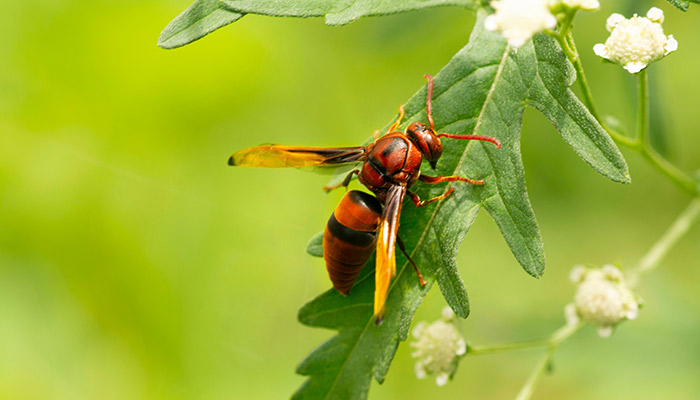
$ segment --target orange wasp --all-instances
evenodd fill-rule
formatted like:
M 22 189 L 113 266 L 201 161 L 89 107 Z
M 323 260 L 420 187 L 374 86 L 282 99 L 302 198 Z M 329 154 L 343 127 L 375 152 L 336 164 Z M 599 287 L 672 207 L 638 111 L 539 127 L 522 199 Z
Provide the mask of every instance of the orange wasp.
M 351 171 L 341 184 L 324 188 L 329 190 L 342 186 L 348 186 L 354 174 L 375 196 L 355 190 L 346 193 L 330 218 L 324 232 L 323 245 L 327 271 L 335 289 L 343 295 L 348 295 L 360 271 L 376 247 L 374 310 L 375 321 L 378 325 L 383 319 L 390 281 L 396 274 L 395 249 L 397 245 L 411 263 L 417 274 L 422 286 L 425 282 L 398 235 L 399 221 L 404 198 L 407 193 L 415 206 L 420 207 L 445 198 L 454 192 L 454 187 L 438 197 L 422 200 L 409 189 L 417 180 L 428 184 L 460 181 L 482 186 L 484 181 L 455 176 L 428 176 L 420 173 L 420 166 L 424 158 L 434 170 L 443 150 L 440 137 L 458 139 L 477 140 L 491 142 L 499 149 L 501 145 L 497 138 L 478 135 L 457 135 L 444 133 L 436 134 L 431 111 L 433 88 L 433 77 L 425 74 L 428 83 L 427 90 L 426 109 L 429 126 L 420 122 L 412 122 L 403 133 L 397 130 L 404 116 L 403 105 L 399 109 L 399 117 L 388 129 L 385 135 L 379 137 L 375 131 L 375 142 L 365 146 L 331 148 L 327 147 L 295 147 L 280 145 L 262 145 L 238 151 L 229 158 L 228 164 L 234 166 L 259 167 L 284 167 L 329 166 L 340 164 L 357 163 L 359 167 Z

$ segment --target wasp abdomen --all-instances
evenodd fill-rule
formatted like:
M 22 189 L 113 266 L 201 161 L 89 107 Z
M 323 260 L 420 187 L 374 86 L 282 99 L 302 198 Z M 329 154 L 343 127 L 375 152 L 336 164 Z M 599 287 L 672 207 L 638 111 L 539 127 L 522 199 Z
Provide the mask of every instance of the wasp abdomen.
M 363 192 L 352 190 L 345 195 L 328 221 L 324 234 L 323 242 L 324 256 L 328 273 L 335 289 L 343 295 L 348 295 L 360 271 L 371 255 L 375 248 L 377 231 L 382 212 L 381 203 L 373 196 Z

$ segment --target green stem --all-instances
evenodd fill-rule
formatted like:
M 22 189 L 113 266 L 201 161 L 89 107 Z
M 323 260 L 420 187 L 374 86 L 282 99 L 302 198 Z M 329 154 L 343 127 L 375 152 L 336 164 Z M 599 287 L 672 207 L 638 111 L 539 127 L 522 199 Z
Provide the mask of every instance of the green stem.
M 638 75 L 638 96 L 636 142 L 633 149 L 640 153 L 646 160 L 671 180 L 675 184 L 685 191 L 694 196 L 700 195 L 700 189 L 697 182 L 659 154 L 652 148 L 649 139 L 649 109 L 648 78 L 645 68 Z
M 567 324 L 560 328 L 556 331 L 550 336 L 550 346 L 553 348 L 559 347 L 558 346 L 574 334 L 584 326 L 584 323 L 580 322 L 573 324 Z
M 573 36 L 570 31 L 565 37 L 554 35 L 563 51 L 574 67 L 577 74 L 577 79 L 582 95 L 584 103 L 594 117 L 608 133 L 615 142 L 641 154 L 647 161 L 684 191 L 693 196 L 700 196 L 700 183 L 658 154 L 651 146 L 648 139 L 648 120 L 649 116 L 648 89 L 648 80 L 645 69 L 638 74 L 638 105 L 636 138 L 630 138 L 612 129 L 605 124 L 595 108 L 591 91 L 587 81 L 581 61 L 576 48 Z
M 648 81 L 646 69 L 644 69 L 638 73 L 637 110 L 637 122 L 636 141 L 644 148 L 649 148 L 648 129 L 648 113 L 649 109 L 648 100 Z
M 700 185 L 698 181 L 692 178 L 683 171 L 664 158 L 648 145 L 646 145 L 636 150 L 646 159 L 646 160 L 658 170 L 669 178 L 677 186 L 684 191 L 693 196 L 700 196 Z
M 476 346 L 468 345 L 467 355 L 479 355 L 490 354 L 505 351 L 524 349 L 536 347 L 556 347 L 583 326 L 582 324 L 567 324 L 557 330 L 547 337 L 548 338 L 526 341 L 516 342 L 490 346 Z
M 577 80 L 583 99 L 585 105 L 596 120 L 600 123 L 602 128 L 609 134 L 614 141 L 627 147 L 633 148 L 637 146 L 637 142 L 633 139 L 626 136 L 614 130 L 606 125 L 596 109 L 593 98 L 583 67 L 580 57 L 577 51 L 572 33 L 570 31 L 565 37 L 561 37 L 557 39 L 565 54 L 575 69 L 577 76 Z
M 633 286 L 637 284 L 641 274 L 652 270 L 657 267 L 670 250 L 682 239 L 692 226 L 700 220 L 700 197 L 695 197 L 688 206 L 677 218 L 639 262 L 638 265 L 629 272 L 629 285 Z
M 550 344 L 550 338 L 536 340 L 517 342 L 498 345 L 490 346 L 484 346 L 476 347 L 468 345 L 467 355 L 481 355 L 513 350 L 524 349 L 536 347 L 543 347 Z
M 581 322 L 574 324 L 567 324 L 556 331 L 550 336 L 549 345 L 547 352 L 543 354 L 518 394 L 515 400 L 526 400 L 530 399 L 539 380 L 546 370 L 553 356 L 559 345 L 579 330 L 585 325 Z
M 550 362 L 554 351 L 551 349 L 543 355 L 538 362 L 528 378 L 526 382 L 517 395 L 516 400 L 528 400 L 531 398 L 535 388 Z

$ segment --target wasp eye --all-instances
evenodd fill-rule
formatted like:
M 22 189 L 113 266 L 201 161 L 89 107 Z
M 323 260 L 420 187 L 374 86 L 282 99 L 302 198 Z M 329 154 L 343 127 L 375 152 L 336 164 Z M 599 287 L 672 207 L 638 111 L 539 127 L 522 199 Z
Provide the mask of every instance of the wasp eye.
M 424 124 L 419 122 L 414 122 L 407 128 L 406 133 L 408 137 L 419 149 L 427 161 L 431 162 L 436 161 L 442 155 L 442 146 L 440 140 L 431 128 Z
M 425 133 L 430 131 L 429 127 L 422 123 L 418 122 L 414 122 L 410 124 L 406 130 L 407 136 L 412 140 L 417 143 L 420 139 Z

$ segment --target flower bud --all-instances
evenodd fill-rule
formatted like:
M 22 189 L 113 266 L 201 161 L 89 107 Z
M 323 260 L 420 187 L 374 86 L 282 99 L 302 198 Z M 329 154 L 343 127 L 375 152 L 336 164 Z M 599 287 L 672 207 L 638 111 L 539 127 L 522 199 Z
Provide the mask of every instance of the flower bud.
M 596 44 L 593 48 L 595 54 L 620 65 L 630 73 L 636 73 L 647 67 L 649 63 L 660 59 L 677 49 L 678 44 L 672 35 L 666 36 L 661 25 L 663 18 L 663 12 L 659 9 L 654 7 L 649 10 L 646 17 L 640 17 L 635 14 L 632 18 L 628 19 L 619 14 L 613 14 L 607 19 L 606 27 L 611 33 L 604 44 Z
M 549 7 L 548 0 L 492 0 L 491 5 L 495 10 L 494 14 L 490 15 L 485 19 L 484 24 L 485 29 L 491 31 L 498 31 L 507 39 L 510 46 L 518 48 L 524 45 L 533 35 L 546 29 L 552 29 L 556 26 L 557 20 L 551 12 Z
M 591 324 L 599 326 L 599 334 L 604 337 L 609 336 L 616 325 L 625 320 L 635 319 L 638 313 L 639 303 L 637 296 L 629 289 L 620 270 L 616 266 L 606 265 L 599 269 L 588 268 L 580 266 L 575 267 L 570 274 L 571 280 L 579 284 L 574 301 L 575 313 L 580 319 Z M 569 324 L 577 322 L 572 314 L 571 305 L 566 312 Z
M 552 0 L 552 7 L 558 4 L 562 4 L 572 9 L 576 8 L 588 11 L 599 9 L 600 5 L 598 0 Z
M 409 344 L 416 350 L 412 353 L 412 357 L 417 358 L 415 369 L 416 376 L 421 379 L 429 375 L 435 375 L 438 386 L 444 386 L 456 370 L 460 356 L 466 354 L 466 343 L 454 322 L 454 314 L 449 307 L 444 307 L 441 319 L 429 324 L 423 321 L 416 324 L 412 333 L 416 340 Z

